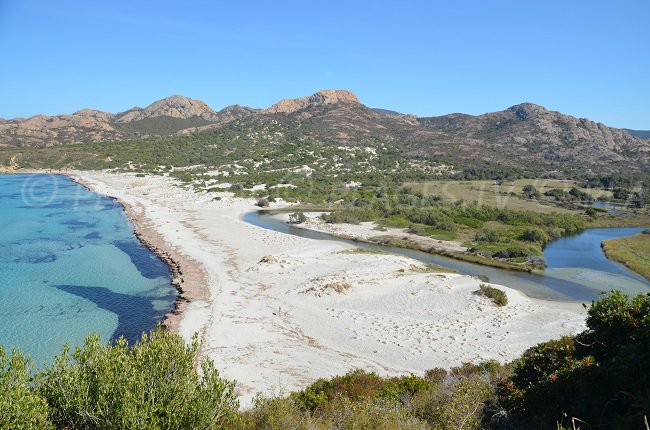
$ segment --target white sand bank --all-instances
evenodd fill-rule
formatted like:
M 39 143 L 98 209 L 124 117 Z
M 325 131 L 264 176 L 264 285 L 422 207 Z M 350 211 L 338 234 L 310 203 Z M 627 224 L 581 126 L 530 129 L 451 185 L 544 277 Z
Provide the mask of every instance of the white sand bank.
M 156 230 L 169 248 L 202 266 L 209 294 L 197 297 L 183 311 L 177 328 L 186 338 L 198 330 L 204 342 L 202 353 L 214 359 L 223 376 L 237 380 L 243 406 L 248 405 L 256 392 L 270 389 L 288 391 L 301 388 L 318 378 L 344 373 L 354 368 L 362 368 L 385 374 L 420 372 L 433 367 L 448 367 L 485 359 L 510 360 L 538 342 L 583 330 L 585 313 L 580 305 L 534 300 L 506 287 L 510 302 L 505 308 L 497 308 L 487 299 L 474 294 L 480 284 L 476 279 L 459 275 L 423 273 L 411 269 L 420 264 L 403 256 L 342 253 L 349 246 L 336 242 L 310 240 L 271 231 L 250 225 L 241 220 L 242 214 L 254 209 L 253 200 L 231 199 L 227 194 L 197 194 L 174 185 L 174 180 L 157 176 L 138 178 L 132 175 L 97 172 L 74 172 L 77 176 L 97 192 L 116 197 L 131 206 L 139 224 Z M 215 195 L 223 196 L 221 201 L 212 200 Z

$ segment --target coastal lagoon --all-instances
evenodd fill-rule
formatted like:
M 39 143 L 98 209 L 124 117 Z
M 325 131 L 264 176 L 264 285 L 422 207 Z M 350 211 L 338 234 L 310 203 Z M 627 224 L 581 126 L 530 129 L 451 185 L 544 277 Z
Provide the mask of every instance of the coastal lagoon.
M 622 265 L 607 259 L 601 248 L 601 241 L 638 234 L 644 228 L 614 228 L 588 229 L 577 234 L 552 241 L 544 248 L 544 256 L 548 264 L 543 273 L 532 273 L 513 271 L 490 267 L 414 250 L 366 243 L 340 238 L 330 234 L 303 228 L 286 223 L 282 217 L 276 217 L 284 211 L 263 210 L 246 213 L 243 220 L 253 225 L 288 234 L 319 240 L 332 240 L 344 242 L 357 247 L 383 251 L 412 258 L 426 264 L 434 264 L 453 269 L 464 275 L 479 276 L 493 283 L 502 285 L 522 291 L 529 297 L 546 300 L 582 302 L 588 303 L 601 297 L 602 293 L 617 289 L 631 296 L 650 292 L 650 282 Z
M 0 344 L 7 350 L 17 348 L 30 355 L 38 364 L 49 361 L 66 344 L 79 345 L 89 333 L 99 334 L 104 341 L 124 335 L 131 343 L 156 325 L 174 305 L 176 295 L 167 266 L 136 239 L 132 225 L 119 204 L 112 199 L 92 192 L 63 175 L 0 175 Z

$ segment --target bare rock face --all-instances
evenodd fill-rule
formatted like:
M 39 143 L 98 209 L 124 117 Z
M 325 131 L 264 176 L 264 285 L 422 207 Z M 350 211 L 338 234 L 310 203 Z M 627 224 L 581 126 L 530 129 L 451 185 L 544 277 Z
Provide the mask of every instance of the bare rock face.
M 346 90 L 322 90 L 310 96 L 294 99 L 284 99 L 262 112 L 267 113 L 291 113 L 308 108 L 308 107 L 339 103 L 360 104 L 360 102 L 357 97 L 353 92 Z
M 155 102 L 145 108 L 135 108 L 117 115 L 116 122 L 125 123 L 142 120 L 147 118 L 168 117 L 186 119 L 198 117 L 208 121 L 216 120 L 216 113 L 206 103 L 179 95 L 175 95 Z
M 15 145 L 20 146 L 41 145 L 51 143 L 69 143 L 115 139 L 120 137 L 120 133 L 111 126 L 113 118 L 112 114 L 94 110 L 84 109 L 69 115 L 58 115 L 54 116 L 38 115 L 25 119 L 19 118 L 5 121 L 0 124 L 0 145 Z
M 258 112 L 258 110 L 239 105 L 230 105 L 217 112 L 214 120 L 212 120 L 210 124 L 202 126 L 185 128 L 175 133 L 178 136 L 185 136 L 197 133 L 206 132 L 218 129 L 230 122 L 248 117 Z

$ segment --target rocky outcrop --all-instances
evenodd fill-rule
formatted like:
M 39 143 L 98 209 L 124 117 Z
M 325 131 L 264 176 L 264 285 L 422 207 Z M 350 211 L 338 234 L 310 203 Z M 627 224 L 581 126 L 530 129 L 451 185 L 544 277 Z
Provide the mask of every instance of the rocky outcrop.
M 116 115 L 116 121 L 123 123 L 138 121 L 150 118 L 167 117 L 186 119 L 198 117 L 208 121 L 212 121 L 217 119 L 217 115 L 206 103 L 179 95 L 175 95 L 157 101 L 144 108 L 134 108 L 130 110 Z
M 259 112 L 259 110 L 246 107 L 239 105 L 230 105 L 216 113 L 215 118 L 211 124 L 195 127 L 186 128 L 175 133 L 178 136 L 185 136 L 197 133 L 212 131 L 220 128 L 229 122 L 247 117 L 255 114 Z
M 357 97 L 353 92 L 346 90 L 322 90 L 310 96 L 294 99 L 284 99 L 262 112 L 271 114 L 280 113 L 289 114 L 311 107 L 340 103 L 361 104 Z
M 608 127 L 603 124 L 553 111 L 532 103 L 522 103 L 501 111 L 476 116 L 461 114 L 453 114 L 437 117 L 419 119 L 422 126 L 427 130 L 447 135 L 446 140 L 461 152 L 473 153 L 482 161 L 495 162 L 500 160 L 503 164 L 537 166 L 570 166 L 579 163 L 596 171 L 615 171 L 624 165 L 631 165 L 637 161 L 642 165 L 647 165 L 650 161 L 650 146 L 647 141 L 633 136 L 624 130 Z M 420 150 L 426 152 L 425 144 L 419 144 Z
M 42 145 L 50 143 L 71 143 L 104 140 L 119 138 L 121 134 L 112 127 L 113 114 L 88 109 L 84 109 L 69 115 L 58 115 L 54 116 L 38 115 L 25 119 L 19 118 L 5 121 L 0 124 L 0 145 L 10 145 L 23 146 Z

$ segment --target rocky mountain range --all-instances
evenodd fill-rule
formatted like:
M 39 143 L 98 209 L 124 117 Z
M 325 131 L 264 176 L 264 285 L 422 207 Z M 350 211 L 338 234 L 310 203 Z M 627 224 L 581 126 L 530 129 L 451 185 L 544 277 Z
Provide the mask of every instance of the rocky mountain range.
M 135 108 L 116 114 L 86 109 L 67 115 L 46 116 L 39 115 L 26 119 L 0 120 L 0 146 L 27 147 L 152 137 L 209 133 L 230 128 L 254 133 L 264 130 L 271 123 L 282 125 L 283 129 L 296 140 L 312 139 L 337 145 L 356 145 L 377 146 L 383 142 L 398 146 L 405 157 L 421 157 L 466 165 L 484 165 L 526 170 L 532 166 L 547 171 L 565 171 L 567 166 L 581 165 L 587 173 L 613 173 L 624 170 L 647 171 L 650 164 L 650 141 L 622 129 L 612 128 L 589 120 L 562 114 L 531 103 L 523 103 L 501 111 L 476 116 L 458 113 L 435 117 L 418 117 L 382 109 L 371 109 L 362 104 L 353 92 L 342 90 L 324 90 L 307 97 L 281 101 L 266 109 L 256 109 L 234 105 L 216 112 L 203 102 L 178 95 L 159 100 L 144 108 Z

